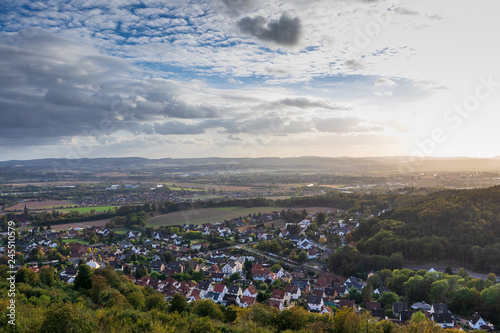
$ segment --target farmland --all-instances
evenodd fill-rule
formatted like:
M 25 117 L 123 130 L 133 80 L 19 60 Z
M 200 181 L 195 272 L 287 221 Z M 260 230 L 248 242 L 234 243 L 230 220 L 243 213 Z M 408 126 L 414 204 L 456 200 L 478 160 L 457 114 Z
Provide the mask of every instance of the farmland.
M 65 224 L 53 225 L 51 226 L 52 230 L 67 230 L 72 227 L 79 227 L 83 228 L 96 227 L 105 227 L 106 223 L 110 221 L 110 219 L 103 219 L 101 220 L 91 221 L 81 222 L 69 223 Z
M 89 244 L 88 241 L 87 241 L 80 239 L 63 239 L 63 243 L 68 244 L 75 243 L 79 243 L 84 245 L 88 245 Z
M 20 211 L 24 210 L 25 204 L 29 211 L 48 209 L 46 210 L 51 210 L 55 208 L 64 207 L 70 207 L 76 205 L 66 200 L 45 200 L 43 201 L 30 201 L 22 202 L 10 207 L 4 209 L 7 211 Z
M 164 226 L 184 224 L 198 224 L 224 222 L 222 221 L 243 216 L 248 216 L 248 214 L 255 214 L 275 211 L 288 210 L 288 207 L 254 207 L 250 208 L 238 207 L 222 207 L 220 208 L 206 208 L 202 209 L 188 210 L 155 216 L 146 221 L 147 226 L 155 227 Z M 314 212 L 331 210 L 334 208 L 328 207 L 294 207 L 293 210 L 303 210 L 304 208 L 309 212 Z
M 57 209 L 57 211 L 65 213 L 67 213 L 71 211 L 77 211 L 80 213 L 89 213 L 93 210 L 97 213 L 102 212 L 106 212 L 111 209 L 111 211 L 113 211 L 121 206 L 97 206 L 95 207 L 83 207 L 71 208 Z

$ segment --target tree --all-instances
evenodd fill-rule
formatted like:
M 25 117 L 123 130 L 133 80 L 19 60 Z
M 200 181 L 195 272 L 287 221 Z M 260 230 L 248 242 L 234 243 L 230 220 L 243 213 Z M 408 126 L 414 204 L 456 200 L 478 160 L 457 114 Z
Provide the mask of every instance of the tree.
M 54 267 L 50 266 L 44 266 L 40 271 L 40 279 L 42 283 L 52 288 L 55 284 L 55 271 Z
M 130 293 L 127 297 L 128 302 L 137 310 L 141 310 L 144 309 L 145 305 L 145 298 L 144 294 L 140 291 L 138 291 L 136 292 Z
M 25 267 L 20 267 L 22 268 L 18 269 L 15 277 L 17 283 L 24 283 L 32 285 L 36 284 L 39 280 L 39 276 L 32 270 Z
M 487 276 L 487 280 L 493 283 L 494 284 L 498 283 L 497 282 L 497 278 L 496 274 L 493 273 L 489 273 Z
M 297 261 L 299 262 L 303 262 L 307 260 L 308 256 L 306 251 L 301 251 L 297 257 Z
M 241 277 L 240 273 L 236 272 L 237 273 L 233 273 L 230 277 L 230 281 L 233 282 L 233 281 L 241 279 Z
M 252 261 L 251 261 L 247 259 L 245 259 L 244 266 L 244 268 L 246 272 L 250 272 L 252 268 Z
M 349 300 L 353 300 L 356 302 L 354 303 L 360 304 L 362 301 L 361 295 L 360 291 L 356 288 L 355 287 L 351 287 L 348 293 L 347 297 Z
M 433 303 L 447 303 L 447 294 L 450 288 L 447 280 L 440 280 L 433 283 L 432 284 L 430 290 L 430 298 Z
M 80 304 L 74 304 L 70 302 L 63 303 L 59 302 L 60 303 L 53 304 L 46 313 L 43 323 L 40 328 L 40 332 L 47 333 L 65 333 L 69 332 L 82 333 L 89 333 L 94 332 L 97 327 L 93 316 L 95 313 L 85 308 Z
M 80 263 L 78 267 L 78 272 L 76 278 L 75 276 L 74 284 L 74 288 L 77 289 L 83 288 L 89 290 L 92 286 L 92 277 L 93 273 L 92 268 L 84 263 Z
M 148 311 L 152 309 L 157 309 L 161 311 L 165 310 L 166 308 L 166 303 L 164 297 L 161 293 L 157 292 L 154 292 L 154 293 L 148 296 L 145 303 L 146 304 L 146 308 Z
M 413 314 L 411 318 L 411 323 L 418 323 L 425 322 L 426 320 L 425 314 L 422 312 L 419 311 L 414 313 Z
M 319 226 L 320 226 L 325 223 L 328 218 L 327 214 L 324 212 L 319 212 L 316 217 L 316 221 Z
M 179 294 L 175 294 L 170 302 L 170 306 L 169 308 L 170 312 L 174 312 L 176 311 L 180 313 L 187 311 L 189 309 L 187 301 L 185 297 Z
M 218 306 L 212 301 L 207 299 L 203 299 L 201 300 L 195 301 L 192 308 L 192 312 L 199 316 L 204 317 L 209 317 L 213 319 L 221 319 L 222 317 L 222 312 Z
M 395 302 L 399 302 L 400 298 L 399 297 L 396 293 L 392 292 L 386 292 L 382 293 L 380 300 L 381 303 L 383 308 L 387 309 L 391 308 L 393 303 Z
M 363 287 L 361 293 L 361 298 L 363 302 L 370 301 L 372 300 L 372 297 L 374 289 L 373 289 L 371 285 L 366 285 L 368 286 Z

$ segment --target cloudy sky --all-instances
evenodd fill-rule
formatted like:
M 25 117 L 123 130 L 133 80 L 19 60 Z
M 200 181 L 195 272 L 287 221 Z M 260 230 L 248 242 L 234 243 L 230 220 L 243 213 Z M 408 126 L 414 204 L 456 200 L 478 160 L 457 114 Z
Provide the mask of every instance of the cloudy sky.
M 500 50 L 498 40 L 500 2 L 493 0 L 294 0 L 213 0 L 209 1 L 143 0 L 48 0 L 44 1 L 4 0 L 0 5 L 0 160 L 61 157 L 65 158 L 135 156 L 154 158 L 175 157 L 350 156 L 471 156 L 488 157 L 500 155 Z

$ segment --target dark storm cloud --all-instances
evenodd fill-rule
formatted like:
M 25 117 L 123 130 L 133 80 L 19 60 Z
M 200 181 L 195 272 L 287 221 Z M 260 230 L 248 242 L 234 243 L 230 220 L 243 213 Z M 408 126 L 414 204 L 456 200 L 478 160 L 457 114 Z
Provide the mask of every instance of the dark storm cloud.
M 260 15 L 253 18 L 248 16 L 244 17 L 237 22 L 239 29 L 245 33 L 254 36 L 259 40 L 273 42 L 277 44 L 291 46 L 296 45 L 299 41 L 302 29 L 300 20 L 298 17 L 292 18 L 285 13 L 277 20 L 269 21 Z
M 201 105 L 189 102 L 186 98 L 192 88 L 194 96 L 198 87 L 191 88 L 189 83 L 157 79 L 139 78 L 130 74 L 139 70 L 125 61 L 118 58 L 101 55 L 91 47 L 42 31 L 38 31 L 27 38 L 21 33 L 17 35 L 0 34 L 0 132 L 1 144 L 11 139 L 21 142 L 20 138 L 31 139 L 32 144 L 39 144 L 48 140 L 52 142 L 70 136 L 109 135 L 118 130 L 124 130 L 134 134 L 154 134 L 152 126 L 143 125 L 160 119 L 177 118 L 181 119 L 216 118 L 221 116 L 219 109 L 207 103 Z

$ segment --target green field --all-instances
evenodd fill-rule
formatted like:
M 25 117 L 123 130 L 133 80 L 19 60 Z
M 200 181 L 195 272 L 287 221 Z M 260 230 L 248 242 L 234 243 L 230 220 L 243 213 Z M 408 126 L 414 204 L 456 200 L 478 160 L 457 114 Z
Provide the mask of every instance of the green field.
M 63 239 L 63 243 L 69 244 L 74 243 L 79 243 L 84 245 L 88 245 L 88 241 L 87 241 L 80 239 Z
M 106 212 L 110 209 L 115 210 L 113 209 L 121 207 L 119 206 L 98 206 L 96 207 L 85 207 L 71 208 L 61 209 L 57 209 L 57 211 L 65 213 L 68 213 L 72 211 L 77 211 L 80 213 L 89 213 L 92 211 L 90 210 L 95 210 L 96 213 L 102 212 Z
M 248 216 L 248 214 L 255 214 L 275 211 L 288 210 L 288 207 L 255 207 L 251 208 L 235 207 L 222 207 L 220 208 L 210 208 L 190 210 L 160 215 L 151 218 L 146 221 L 146 226 L 156 227 L 163 226 L 189 224 L 197 224 L 223 222 L 223 221 L 242 216 Z M 302 210 L 305 208 L 308 212 L 312 213 L 320 211 L 325 211 L 333 207 L 294 207 L 293 210 Z

